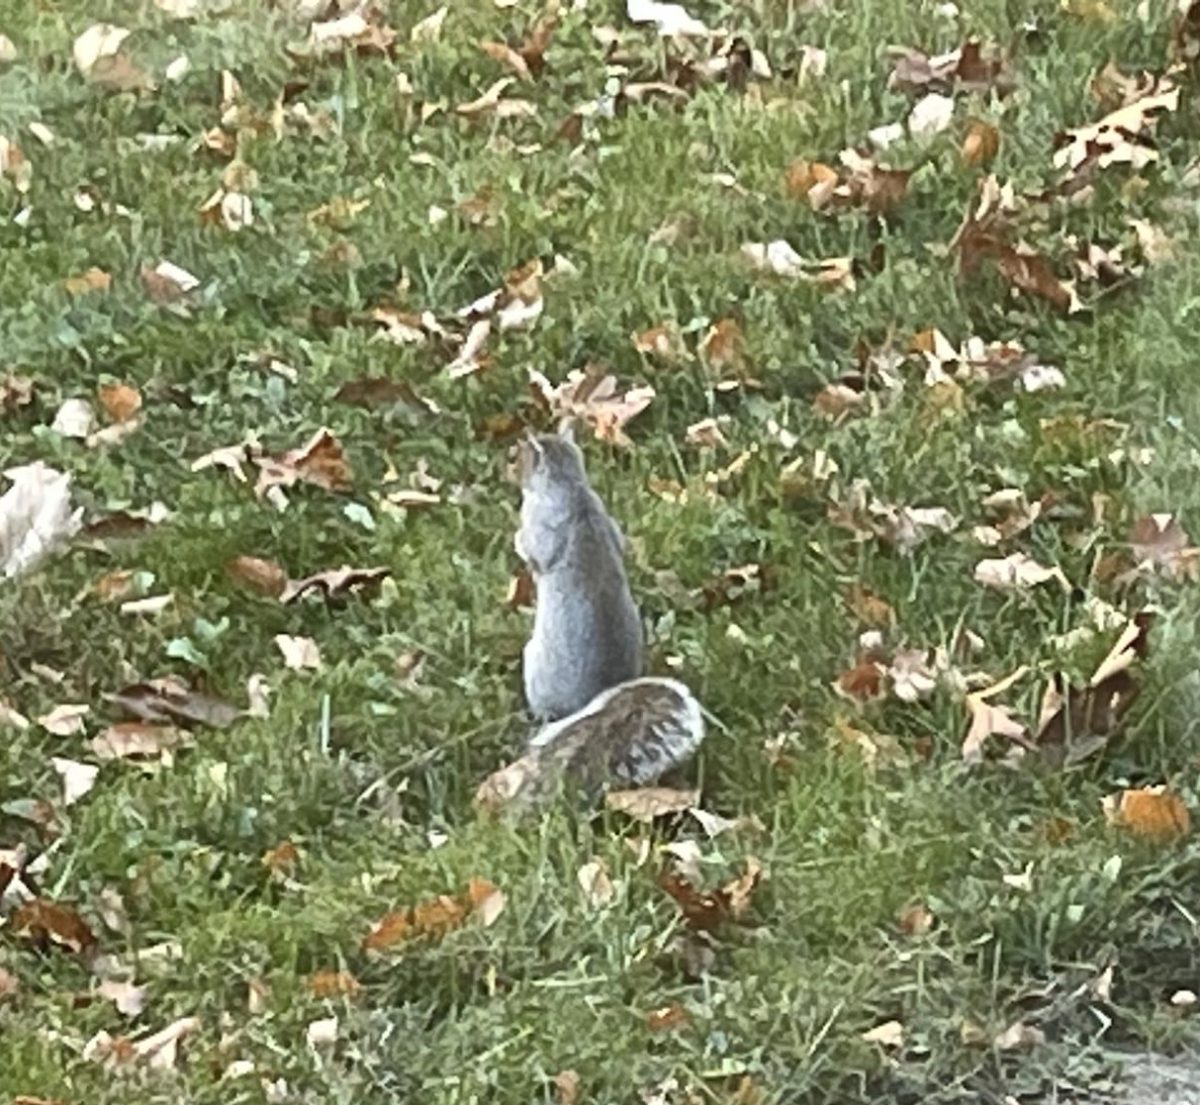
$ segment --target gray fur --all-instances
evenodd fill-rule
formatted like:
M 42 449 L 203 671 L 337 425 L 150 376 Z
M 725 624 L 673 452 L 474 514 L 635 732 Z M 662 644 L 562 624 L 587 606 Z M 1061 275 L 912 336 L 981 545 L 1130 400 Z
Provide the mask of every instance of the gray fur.
M 643 669 L 643 637 L 641 621 L 629 587 L 623 563 L 624 539 L 619 529 L 589 485 L 580 452 L 569 438 L 547 434 L 521 444 L 520 471 L 523 495 L 516 549 L 530 569 L 537 590 L 533 631 L 524 651 L 524 688 L 531 712 L 540 722 L 562 718 L 584 707 L 599 693 L 619 683 L 638 677 Z
M 484 781 L 475 797 L 478 804 L 486 809 L 518 812 L 545 804 L 564 786 L 580 789 L 590 798 L 614 785 L 622 787 L 650 785 L 691 757 L 703 739 L 705 731 L 703 715 L 698 702 L 685 685 L 671 679 L 648 677 L 620 684 L 601 693 L 578 712 L 544 727 L 533 737 L 528 753 Z

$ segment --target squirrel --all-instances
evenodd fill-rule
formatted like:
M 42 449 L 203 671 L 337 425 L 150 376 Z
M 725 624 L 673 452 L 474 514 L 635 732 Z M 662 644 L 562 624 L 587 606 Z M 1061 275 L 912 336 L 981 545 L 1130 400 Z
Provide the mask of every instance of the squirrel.
M 655 783 L 664 773 L 687 760 L 705 737 L 704 717 L 699 702 L 684 684 L 669 678 L 647 677 L 627 681 L 604 690 L 578 711 L 545 726 L 531 738 L 527 754 L 490 775 L 477 789 L 475 806 L 488 813 L 523 812 L 547 803 L 564 786 L 579 787 L 591 800 L 611 785 L 638 786 Z
M 519 529 L 515 539 L 516 551 L 529 568 L 535 587 L 534 627 L 523 653 L 523 683 L 529 709 L 538 722 L 553 721 L 576 713 L 609 688 L 643 674 L 643 628 L 624 569 L 624 536 L 589 483 L 581 453 L 569 428 L 563 433 L 527 437 L 518 448 L 518 471 L 522 492 Z

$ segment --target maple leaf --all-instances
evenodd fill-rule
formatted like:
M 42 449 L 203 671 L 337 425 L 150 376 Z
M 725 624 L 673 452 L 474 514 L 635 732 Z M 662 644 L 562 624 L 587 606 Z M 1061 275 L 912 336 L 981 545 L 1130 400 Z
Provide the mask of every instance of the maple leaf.
M 988 687 L 967 695 L 965 700 L 970 718 L 970 724 L 962 745 L 961 753 L 964 763 L 974 764 L 982 761 L 984 745 L 991 736 L 995 735 L 1015 740 L 1023 738 L 1026 732 L 1025 726 L 1013 718 L 1011 708 L 990 702 L 1029 673 L 1029 669 L 1024 666 Z

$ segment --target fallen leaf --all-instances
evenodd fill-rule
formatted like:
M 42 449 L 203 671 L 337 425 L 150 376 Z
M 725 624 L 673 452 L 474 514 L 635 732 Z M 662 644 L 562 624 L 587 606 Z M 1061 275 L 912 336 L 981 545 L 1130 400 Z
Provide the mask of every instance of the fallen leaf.
M 899 1021 L 891 1020 L 882 1023 L 862 1033 L 861 1038 L 866 1042 L 875 1043 L 890 1049 L 898 1049 L 902 1047 L 904 1042 L 904 1033 L 903 1026 Z
M 637 387 L 620 394 L 615 376 L 589 366 L 588 370 L 572 370 L 563 383 L 555 387 L 535 369 L 530 371 L 531 388 L 536 398 L 559 420 L 579 419 L 591 426 L 597 439 L 626 447 L 632 445 L 623 428 L 650 405 L 656 394 L 655 389 L 649 386 Z
M 605 807 L 644 823 L 649 823 L 657 818 L 688 810 L 696 806 L 700 799 L 700 790 L 682 790 L 664 787 L 645 787 L 628 790 L 609 791 L 605 796 Z
M 964 163 L 970 167 L 985 167 L 993 161 L 999 151 L 1000 141 L 1000 133 L 997 127 L 983 120 L 971 119 L 968 123 L 967 131 L 960 148 L 960 154 Z
M 132 1043 L 134 1061 L 145 1065 L 149 1070 L 167 1070 L 175 1067 L 178 1055 L 178 1046 L 181 1040 L 199 1029 L 201 1023 L 198 1017 L 182 1017 L 152 1035 Z
M 448 12 L 448 6 L 444 5 L 413 25 L 410 34 L 410 41 L 415 44 L 422 44 L 437 41 L 440 37 L 443 25 Z
M 301 447 L 289 451 L 278 457 L 259 455 L 251 457 L 260 470 L 255 486 L 255 494 L 261 497 L 275 488 L 289 488 L 301 481 L 331 492 L 344 492 L 351 488 L 352 473 L 340 442 L 327 428 L 321 428 Z
M 506 907 L 506 898 L 503 891 L 487 880 L 474 876 L 469 882 L 465 896 L 472 914 L 478 918 L 483 927 L 490 927 L 498 918 Z
M 955 103 L 953 98 L 931 91 L 915 104 L 908 117 L 907 124 L 910 132 L 914 137 L 922 139 L 931 137 L 946 129 L 952 121 Z
M 89 27 L 74 40 L 72 51 L 74 61 L 77 68 L 83 76 L 89 76 L 103 58 L 111 58 L 117 55 L 122 45 L 131 32 L 127 29 L 107 23 L 98 23 Z
M 273 874 L 282 875 L 292 874 L 299 860 L 299 852 L 294 843 L 288 840 L 284 840 L 277 845 L 266 850 L 261 857 L 262 866 Z
M 1029 1051 L 1045 1042 L 1044 1033 L 1038 1028 L 1022 1022 L 1016 1022 L 994 1037 L 993 1044 L 999 1051 Z
M 134 1018 L 140 1015 L 144 1010 L 147 997 L 147 987 L 135 985 L 129 982 L 112 979 L 103 979 L 97 988 L 97 994 L 103 999 L 112 1001 L 118 1012 L 127 1017 Z
M 70 907 L 41 898 L 33 898 L 18 905 L 9 918 L 9 926 L 14 934 L 31 940 L 39 944 L 52 943 L 76 954 L 89 953 L 96 945 L 96 938 L 84 920 Z
M 111 275 L 98 267 L 93 267 L 78 275 L 66 278 L 63 283 L 64 288 L 69 295 L 78 297 L 93 292 L 107 292 L 111 286 L 112 280 Z
M 841 673 L 833 684 L 834 691 L 843 697 L 855 701 L 862 702 L 873 701 L 883 696 L 883 679 L 885 671 L 882 665 L 868 657 L 861 659 L 851 668 Z
M 385 377 L 366 377 L 342 384 L 332 398 L 336 401 L 372 409 L 399 404 L 432 414 L 440 414 L 440 408 L 432 401 L 419 396 L 411 384 Z
M 800 256 L 787 241 L 780 239 L 765 243 L 746 243 L 741 248 L 742 257 L 755 269 L 777 276 L 801 279 L 812 283 L 854 291 L 856 284 L 852 270 L 852 258 L 842 257 L 816 261 L 809 261 Z
M 34 382 L 30 377 L 8 373 L 0 377 L 0 414 L 12 413 L 19 409 L 27 406 L 32 402 L 34 391 Z
M 84 720 L 90 713 L 90 707 L 84 704 L 62 704 L 55 707 L 47 714 L 37 718 L 37 723 L 44 729 L 54 735 L 64 737 L 77 735 L 84 732 Z
M 315 641 L 310 638 L 279 634 L 272 639 L 281 653 L 286 667 L 295 671 L 318 670 L 321 666 L 321 658 L 319 649 Z
M 287 574 L 281 566 L 273 561 L 251 556 L 239 555 L 228 561 L 225 566 L 227 574 L 235 580 L 244 584 L 258 593 L 272 597 L 280 597 L 288 585 Z
M 391 574 L 391 570 L 385 567 L 371 568 L 353 568 L 345 566 L 338 569 L 323 571 L 299 580 L 288 580 L 279 596 L 282 604 L 290 604 L 309 592 L 320 592 L 326 600 L 342 598 L 353 592 L 376 585 Z
M 686 1010 L 679 1002 L 653 1010 L 647 1014 L 645 1020 L 647 1029 L 652 1032 L 665 1032 L 684 1027 L 690 1023 L 690 1018 Z
M 902 932 L 911 936 L 923 936 L 931 932 L 936 921 L 934 914 L 923 904 L 915 903 L 904 907 L 898 915 L 897 922 Z
M 127 422 L 142 408 L 142 397 L 137 388 L 123 384 L 100 385 L 96 392 L 101 406 L 111 421 L 117 423 Z
M 355 998 L 362 992 L 362 986 L 354 976 L 344 971 L 318 971 L 308 977 L 306 984 L 310 993 L 318 999 Z
M 1196 580 L 1200 575 L 1200 548 L 1190 546 L 1188 536 L 1176 518 L 1172 514 L 1158 513 L 1138 518 L 1132 526 L 1128 540 L 1135 562 L 1151 572 L 1159 572 L 1168 578 L 1179 580 Z
M 154 268 L 145 267 L 141 271 L 140 276 L 147 295 L 153 302 L 164 305 L 178 302 L 189 293 L 199 287 L 200 281 L 193 274 L 169 261 L 163 260 Z
M 51 765 L 62 781 L 64 793 L 62 803 L 64 807 L 69 807 L 77 802 L 94 787 L 99 771 L 99 766 L 59 757 L 51 757 Z
M 1045 567 L 1022 552 L 1017 552 L 1003 558 L 984 559 L 978 562 L 974 570 L 974 577 L 977 582 L 985 586 L 1004 591 L 1025 590 L 1051 580 L 1056 580 L 1065 592 L 1070 590 L 1070 584 L 1060 567 Z
M 514 72 L 519 80 L 526 82 L 531 82 L 533 78 L 527 61 L 522 55 L 505 43 L 493 41 L 482 41 L 478 43 L 480 50 L 499 63 L 508 67 Z
M 0 568 L 5 579 L 11 579 L 28 571 L 60 547 L 79 530 L 83 508 L 73 508 L 71 502 L 71 476 L 38 462 L 28 465 L 8 469 L 3 473 L 13 484 L 0 498 Z
M 146 722 L 161 723 L 174 721 L 201 724 L 221 729 L 231 726 L 241 715 L 236 708 L 213 695 L 191 689 L 177 676 L 167 676 L 128 686 L 116 693 L 105 696 L 108 701 L 134 717 Z
M 94 428 L 95 418 L 89 403 L 81 398 L 73 397 L 65 400 L 60 406 L 50 427 L 52 431 L 64 437 L 81 440 L 86 439 Z
M 993 735 L 1011 739 L 1020 739 L 1026 734 L 1025 726 L 1013 719 L 1011 709 L 988 701 L 1012 686 L 1028 673 L 1028 667 L 1022 667 L 988 687 L 966 695 L 965 701 L 970 717 L 970 724 L 962 745 L 961 753 L 964 763 L 974 764 L 982 761 L 984 744 Z
M 577 1105 L 581 1082 L 580 1076 L 574 1070 L 562 1070 L 551 1078 L 554 1089 L 556 1105 Z
M 1158 160 L 1159 154 L 1147 137 L 1161 115 L 1176 111 L 1181 90 L 1177 87 L 1166 87 L 1121 106 L 1095 123 L 1068 130 L 1056 137 L 1053 164 L 1057 168 L 1066 170 L 1068 178 L 1079 174 L 1086 165 L 1095 164 L 1099 169 L 1115 164 L 1126 164 L 1136 170 Z
M 615 896 L 615 890 L 607 871 L 607 866 L 602 859 L 595 857 L 591 861 L 581 866 L 577 873 L 577 881 L 589 906 L 594 909 L 601 909 L 611 904 Z
M 711 33 L 705 24 L 688 13 L 681 5 L 674 3 L 663 3 L 658 0 L 626 0 L 626 15 L 632 23 L 650 23 L 655 25 L 660 35 L 664 37 L 683 36 L 706 36 Z
M 332 1047 L 336 1043 L 339 1033 L 339 1019 L 335 1016 L 310 1022 L 306 1029 L 306 1042 L 310 1048 L 317 1049 Z

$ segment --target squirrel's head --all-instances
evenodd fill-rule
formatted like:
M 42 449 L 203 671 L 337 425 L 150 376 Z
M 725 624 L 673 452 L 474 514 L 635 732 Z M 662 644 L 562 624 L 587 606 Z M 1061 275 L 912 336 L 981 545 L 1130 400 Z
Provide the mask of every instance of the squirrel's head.
M 569 427 L 562 432 L 555 434 L 531 435 L 521 442 L 518 448 L 518 475 L 522 488 L 536 490 L 567 484 L 587 483 L 582 454 L 575 443 L 573 434 Z

